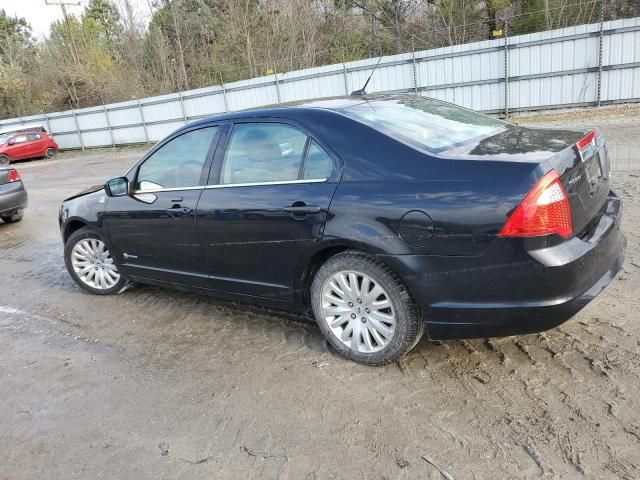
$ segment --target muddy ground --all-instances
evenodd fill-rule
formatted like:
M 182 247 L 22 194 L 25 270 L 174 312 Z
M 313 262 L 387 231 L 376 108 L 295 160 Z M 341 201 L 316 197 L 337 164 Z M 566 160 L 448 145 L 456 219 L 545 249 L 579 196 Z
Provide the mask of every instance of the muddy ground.
M 220 302 L 213 299 L 140 285 L 116 297 L 105 298 L 82 293 L 65 272 L 56 216 L 60 201 L 70 194 L 123 172 L 143 151 L 138 148 L 63 154 L 54 160 L 18 164 L 30 193 L 30 206 L 22 223 L 0 227 L 0 479 L 328 479 L 437 479 L 451 477 L 457 479 L 538 478 L 640 478 L 640 127 L 624 118 L 592 118 L 586 122 L 601 125 L 610 145 L 632 154 L 622 162 L 614 158 L 614 187 L 626 204 L 623 226 L 629 243 L 624 269 L 606 291 L 567 324 L 543 334 L 477 341 L 423 342 L 401 362 L 374 369 L 343 360 L 328 349 L 317 327 L 298 316 Z M 561 121 L 564 125 L 586 121 L 570 117 Z M 518 122 L 553 122 L 533 118 Z

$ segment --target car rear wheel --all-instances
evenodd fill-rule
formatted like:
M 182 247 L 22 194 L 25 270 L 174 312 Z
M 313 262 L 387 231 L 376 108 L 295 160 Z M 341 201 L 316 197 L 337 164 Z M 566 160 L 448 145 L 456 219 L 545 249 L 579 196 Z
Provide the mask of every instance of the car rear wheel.
M 65 245 L 65 263 L 68 271 L 76 283 L 89 292 L 101 295 L 117 294 L 124 290 L 128 283 L 126 279 L 119 272 L 111 254 L 102 238 L 94 232 L 86 228 L 82 228 L 71 235 Z
M 47 148 L 45 154 L 46 158 L 52 158 L 57 154 L 57 150 L 55 148 L 49 147 L 51 148 Z
M 3 154 L 1 155 L 0 156 L 0 166 L 5 166 L 10 164 L 10 160 L 8 156 Z
M 357 362 L 369 365 L 381 365 L 397 360 L 407 353 L 418 343 L 424 332 L 424 321 L 420 316 L 413 300 L 403 283 L 388 267 L 371 256 L 359 252 L 349 251 L 334 256 L 322 265 L 316 274 L 311 289 L 311 303 L 317 323 L 330 344 L 342 355 Z
M 1 219 L 6 223 L 14 223 L 18 222 L 22 220 L 24 216 L 24 211 L 21 209 L 19 209 L 14 211 L 7 215 L 4 215 L 0 216 L 0 220 Z

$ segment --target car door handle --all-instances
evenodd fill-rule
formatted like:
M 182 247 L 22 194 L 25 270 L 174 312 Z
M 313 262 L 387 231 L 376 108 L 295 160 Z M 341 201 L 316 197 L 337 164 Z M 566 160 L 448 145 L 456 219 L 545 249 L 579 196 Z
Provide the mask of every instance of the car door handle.
M 179 217 L 188 215 L 192 212 L 192 208 L 177 206 L 172 207 L 166 210 L 170 217 L 175 218 L 179 218 Z
M 296 204 L 290 206 L 284 207 L 284 211 L 285 211 L 294 215 L 304 215 L 317 214 L 321 212 L 320 206 L 316 205 L 294 205 Z

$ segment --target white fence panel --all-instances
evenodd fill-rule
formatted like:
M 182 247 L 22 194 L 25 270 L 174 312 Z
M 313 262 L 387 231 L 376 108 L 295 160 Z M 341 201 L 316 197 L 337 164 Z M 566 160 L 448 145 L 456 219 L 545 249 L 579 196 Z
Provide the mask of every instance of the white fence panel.
M 514 111 L 640 101 L 640 17 L 596 24 L 584 25 L 512 37 L 389 56 L 382 59 L 367 88 L 367 92 L 414 92 L 490 113 L 507 113 Z M 277 103 L 344 95 L 362 88 L 379 59 L 372 58 L 363 60 L 283 73 L 177 93 L 76 110 L 0 120 L 0 131 L 43 125 L 49 129 L 62 149 L 150 142 L 155 142 L 191 120 L 221 113 Z

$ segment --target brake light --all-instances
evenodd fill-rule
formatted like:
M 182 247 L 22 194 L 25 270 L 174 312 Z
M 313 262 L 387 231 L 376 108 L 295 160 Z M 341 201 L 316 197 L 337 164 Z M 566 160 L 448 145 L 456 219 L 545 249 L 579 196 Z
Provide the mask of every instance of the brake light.
M 19 173 L 14 169 L 10 169 L 8 172 L 8 181 L 9 183 L 19 181 L 21 180 L 21 177 Z
M 591 131 L 588 133 L 576 143 L 576 147 L 577 146 L 579 150 L 583 150 L 588 146 L 593 143 L 597 135 L 597 131 Z
M 586 135 L 576 142 L 576 146 L 580 154 L 583 161 L 591 156 L 597 149 L 598 131 L 589 131 Z
M 572 235 L 573 231 L 570 206 L 567 194 L 563 187 L 558 174 L 555 170 L 551 170 L 539 180 L 509 217 L 498 235 L 505 237 L 524 237 L 549 235 L 554 233 L 566 238 Z

